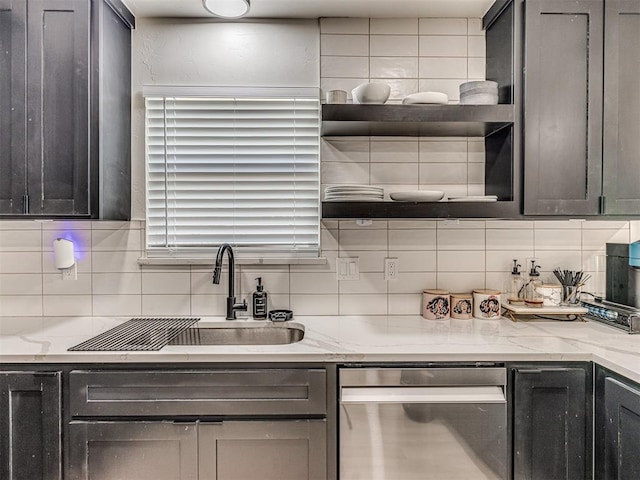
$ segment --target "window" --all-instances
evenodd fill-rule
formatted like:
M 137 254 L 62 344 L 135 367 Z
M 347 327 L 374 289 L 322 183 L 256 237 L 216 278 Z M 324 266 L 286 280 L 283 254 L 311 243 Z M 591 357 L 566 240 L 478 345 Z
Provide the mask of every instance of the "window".
M 147 251 L 149 256 L 193 256 L 216 249 L 221 243 L 231 243 L 238 252 L 267 257 L 317 256 L 319 248 L 319 104 L 317 89 L 268 88 L 264 89 L 200 89 L 187 87 L 162 91 L 162 87 L 146 88 Z

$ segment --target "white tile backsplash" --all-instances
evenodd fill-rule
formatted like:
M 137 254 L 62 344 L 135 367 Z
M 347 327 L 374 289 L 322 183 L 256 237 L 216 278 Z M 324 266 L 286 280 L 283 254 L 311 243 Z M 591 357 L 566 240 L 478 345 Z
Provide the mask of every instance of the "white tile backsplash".
M 370 33 L 373 34 L 400 35 L 417 35 L 419 32 L 418 28 L 419 26 L 419 19 L 415 18 L 372 18 L 370 21 Z
M 371 57 L 387 57 L 391 56 L 398 57 L 414 57 L 418 56 L 418 35 L 378 35 L 372 34 L 370 37 L 370 53 Z
M 419 33 L 422 35 L 450 35 L 454 34 L 461 35 L 467 35 L 468 31 L 468 19 L 464 18 L 419 18 Z

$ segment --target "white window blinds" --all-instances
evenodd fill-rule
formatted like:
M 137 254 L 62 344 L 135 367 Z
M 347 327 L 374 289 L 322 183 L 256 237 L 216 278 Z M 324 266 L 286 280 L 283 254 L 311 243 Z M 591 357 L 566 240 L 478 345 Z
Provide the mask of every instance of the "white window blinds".
M 268 89 L 260 89 L 260 95 L 211 96 L 193 95 L 170 96 L 146 94 L 147 236 L 147 253 L 183 253 L 189 257 L 199 250 L 205 251 L 229 242 L 240 251 L 268 255 L 317 255 L 319 247 L 319 101 L 316 89 L 314 97 L 298 96 L 283 96 L 283 89 L 276 89 L 275 95 Z

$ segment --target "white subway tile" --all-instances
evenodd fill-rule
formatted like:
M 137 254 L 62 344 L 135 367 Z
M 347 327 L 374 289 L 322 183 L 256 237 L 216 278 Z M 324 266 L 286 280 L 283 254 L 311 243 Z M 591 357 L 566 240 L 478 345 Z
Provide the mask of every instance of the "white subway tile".
M 394 250 L 398 251 L 403 250 L 413 250 L 415 251 L 436 250 L 436 230 L 430 229 L 407 229 L 405 230 L 390 230 L 388 234 L 389 238 L 389 250 Z
M 325 55 L 321 57 L 321 64 L 320 66 L 323 77 L 330 77 L 369 78 L 369 57 L 343 56 L 333 56 Z
M 486 283 L 485 288 L 497 290 L 504 293 L 506 289 L 507 281 L 510 277 L 510 274 L 505 272 L 486 272 Z
M 467 18 L 467 35 L 484 36 L 485 34 L 482 25 L 482 18 Z
M 91 230 L 119 230 L 123 229 L 134 230 L 139 230 L 144 228 L 144 221 L 136 220 L 125 221 L 103 220 L 92 220 L 91 223 Z
M 559 250 L 548 250 L 544 251 L 536 250 L 534 253 L 534 257 L 539 265 L 541 266 L 540 271 L 550 273 L 556 268 L 579 271 L 581 268 L 582 258 L 580 250 L 568 251 L 557 249 Z M 526 270 L 530 270 L 530 265 L 526 265 Z M 552 275 L 551 273 L 551 278 L 556 278 Z
M 26 252 L 0 251 L 0 272 L 4 274 L 11 273 L 40 273 L 42 270 L 42 254 L 38 251 Z
M 241 291 L 252 294 L 256 289 L 257 282 L 256 278 L 261 278 L 264 289 L 268 294 L 289 294 L 289 282 L 290 282 L 288 269 L 285 271 L 276 271 L 275 269 L 259 268 L 249 268 L 243 267 L 240 275 L 241 285 Z
M 333 184 L 337 185 L 342 184 L 369 184 L 370 175 L 369 168 L 369 163 L 352 163 L 330 162 L 323 162 L 321 174 L 323 184 Z
M 478 36 L 467 36 L 468 47 L 467 51 L 469 57 L 479 57 L 484 58 L 486 55 L 486 42 L 484 37 Z
M 360 250 L 387 250 L 387 230 L 340 230 L 340 247 L 341 251 Z
M 468 184 L 467 187 L 467 195 L 472 196 L 481 196 L 485 195 L 485 185 L 483 184 Z
M 564 229 L 562 230 L 571 229 L 581 229 L 584 222 L 580 221 L 566 220 L 537 220 L 534 224 L 534 228 L 539 229 Z
M 438 276 L 442 272 L 485 272 L 485 251 L 467 251 L 457 250 L 443 251 L 439 250 L 437 253 L 438 271 Z
M 447 290 L 454 293 L 461 292 L 461 293 L 470 292 L 475 289 L 481 289 L 485 288 L 485 272 L 462 272 L 438 272 L 437 277 L 437 288 Z
M 435 184 L 462 184 L 466 185 L 467 181 L 467 163 L 421 163 L 419 166 L 419 173 L 420 185 Z
M 398 35 L 418 35 L 418 18 L 370 18 L 370 30 L 371 34 Z
M 582 222 L 582 230 L 601 229 L 609 230 L 616 229 L 616 230 L 623 229 L 628 229 L 632 223 L 636 223 L 637 221 L 611 220 L 589 220 Z
M 52 274 L 43 274 L 43 295 L 91 295 L 91 274 L 85 273 L 78 274 L 76 279 L 63 280 L 61 273 L 56 273 Z
M 310 295 L 291 295 L 291 308 L 295 315 L 339 315 L 338 302 L 339 297 L 337 294 L 331 295 Z
M 384 270 L 384 260 L 387 256 L 386 251 L 384 250 L 375 251 L 355 250 L 344 250 L 340 253 L 342 257 L 357 257 L 359 260 L 359 269 L 360 273 L 372 273 L 376 272 L 381 274 Z
M 442 219 L 437 222 L 437 229 L 484 229 L 487 223 L 483 220 L 467 220 L 463 219 L 456 221 L 452 221 L 448 219 Z
M 387 295 L 365 294 L 351 294 L 349 295 L 340 295 L 339 300 L 339 311 L 340 315 L 387 315 Z
M 94 273 L 92 276 L 92 293 L 95 295 L 141 295 L 141 272 L 135 273 Z
M 419 74 L 419 62 L 417 57 L 399 57 L 370 57 L 370 77 L 383 79 L 386 78 L 418 78 Z
M 190 274 L 191 278 L 191 295 L 226 295 L 228 288 L 228 270 L 226 266 L 222 269 L 222 276 L 220 284 L 212 284 L 212 268 L 197 268 L 193 267 Z M 239 288 L 239 284 L 236 279 L 236 288 Z
M 190 299 L 191 305 L 191 315 L 197 316 L 218 317 L 224 318 L 226 314 L 226 294 L 224 295 L 191 295 Z
M 290 275 L 291 282 L 290 287 L 291 294 L 338 294 L 338 281 L 335 273 L 331 272 L 325 273 L 302 273 L 292 272 Z
M 403 163 L 418 162 L 418 141 L 377 141 L 371 143 L 371 162 L 384 162 Z
M 467 35 L 419 35 L 419 57 L 467 57 Z
M 467 58 L 467 72 L 468 78 L 479 78 L 484 79 L 486 76 L 486 61 L 484 57 L 476 58 L 478 57 Z
M 98 295 L 94 294 L 92 297 L 93 307 L 93 316 L 138 316 L 142 314 L 141 303 L 143 298 L 139 295 L 129 295 L 125 294 L 115 295 Z
M 388 296 L 388 311 L 389 315 L 421 315 L 421 294 L 392 294 Z
M 325 138 L 321 143 L 321 153 L 323 162 L 369 162 L 370 148 L 368 139 L 358 140 L 338 140 L 333 138 L 329 140 Z
M 419 79 L 400 79 L 396 78 L 378 79 L 372 77 L 372 82 L 379 82 L 386 83 L 390 88 L 390 96 L 387 103 L 394 103 L 398 104 L 405 96 L 418 92 L 419 83 Z
M 132 251 L 127 251 L 125 252 L 92 252 L 91 257 L 92 271 L 96 273 L 139 272 L 140 268 L 137 261 L 140 256 L 140 252 Z
M 571 229 L 538 229 L 536 225 L 534 232 L 534 243 L 536 251 L 541 250 L 568 250 L 579 251 L 581 248 L 581 230 Z
M 43 223 L 47 223 L 47 221 L 30 220 L 24 219 L 19 220 L 0 220 L 0 231 L 9 230 L 41 230 Z
M 320 256 L 326 259 L 326 263 L 316 264 L 304 264 L 290 265 L 289 268 L 290 273 L 292 272 L 301 273 L 305 272 L 314 273 L 326 273 L 333 272 L 335 275 L 336 265 L 336 259 L 338 252 L 334 250 L 330 251 L 321 250 Z
M 526 261 L 527 258 L 535 258 L 534 255 L 533 250 L 503 250 L 488 250 L 486 253 L 486 272 L 510 272 L 513 267 L 513 259 L 517 260 L 524 279 L 526 271 L 529 267 Z
M 436 272 L 436 250 L 424 250 L 420 251 L 416 250 L 410 251 L 394 250 L 390 250 L 388 256 L 391 258 L 398 258 L 398 271 L 402 276 L 404 273 L 423 272 Z
M 190 295 L 166 295 L 142 295 L 142 315 L 172 316 L 173 315 L 191 315 L 190 304 Z
M 50 221 L 44 220 L 46 221 L 41 221 L 42 230 L 56 230 L 62 232 L 73 230 L 91 230 L 92 226 L 92 222 L 89 220 L 56 220 Z
M 487 250 L 533 250 L 534 246 L 533 229 L 487 229 L 486 234 Z
M 419 145 L 420 158 L 420 162 L 456 163 L 460 163 L 467 162 L 467 151 L 468 147 L 467 142 L 452 142 L 430 141 L 421 141 Z
M 0 276 L 0 296 L 13 295 L 42 295 L 42 284 L 43 282 L 41 274 L 24 274 L 18 273 L 8 274 L 2 273 Z
M 388 281 L 388 292 L 391 294 L 407 294 L 411 293 L 418 294 L 431 285 L 434 285 L 436 281 L 436 272 L 411 272 L 399 271 L 398 279 Z
M 42 235 L 40 230 L 6 230 L 0 229 L 0 251 L 7 252 L 21 252 L 40 251 L 42 247 Z
M 419 62 L 419 74 L 420 78 L 433 78 L 456 79 L 465 79 L 468 77 L 467 68 L 467 59 L 459 57 L 454 58 L 440 57 L 420 57 Z
M 419 19 L 419 33 L 422 35 L 467 35 L 468 30 L 467 19 L 465 18 L 430 18 L 427 17 Z
M 48 317 L 63 316 L 92 316 L 92 299 L 91 295 L 45 295 L 42 297 L 43 307 L 43 315 Z
M 94 252 L 99 251 L 131 251 L 140 252 L 142 248 L 140 230 L 131 230 L 127 228 L 116 230 L 92 230 L 92 249 Z
M 618 229 L 611 229 L 607 230 L 603 229 L 582 229 L 582 249 L 597 250 L 606 248 L 606 243 L 629 243 L 630 239 L 630 233 L 628 228 L 622 228 Z
M 387 283 L 382 273 L 381 272 L 371 273 L 363 273 L 361 272 L 358 280 L 343 280 L 339 281 L 339 291 L 340 295 L 351 294 L 375 294 L 386 295 L 387 291 Z
M 34 316 L 42 316 L 43 312 L 43 304 L 41 295 L 20 295 L 18 296 L 7 295 L 3 296 L 0 296 L 0 317 L 7 316 L 27 317 Z
M 385 220 L 371 220 L 371 222 L 365 225 L 358 223 L 358 219 L 353 220 L 339 220 L 339 230 L 356 230 L 360 231 L 377 230 L 386 230 L 388 227 L 388 222 Z
M 362 34 L 369 35 L 369 25 L 370 21 L 369 18 L 320 18 L 320 32 L 322 35 L 329 34 Z
M 406 184 L 416 180 L 418 173 L 418 162 L 413 162 L 411 163 L 372 163 L 370 167 L 371 173 L 371 184 Z
M 393 56 L 398 57 L 418 57 L 418 35 L 374 35 L 372 34 L 370 38 L 370 55 L 373 57 Z
M 436 229 L 436 221 L 434 220 L 417 219 L 413 220 L 402 220 L 398 219 L 393 221 L 392 226 L 393 229 Z
M 477 184 L 484 185 L 485 175 L 485 163 L 469 163 L 467 167 L 467 182 L 470 184 Z
M 606 251 L 604 250 L 590 251 L 592 250 L 582 250 L 582 261 L 581 270 L 591 272 L 606 272 Z
M 279 309 L 291 309 L 290 298 L 289 294 L 272 294 L 270 293 L 268 297 L 268 310 Z
M 634 220 L 635 221 L 630 221 L 630 241 L 632 242 L 639 241 L 640 239 L 640 221 Z
M 320 52 L 322 56 L 329 55 L 358 56 L 369 56 L 369 35 L 353 35 L 327 34 L 320 37 Z
M 177 272 L 173 273 L 165 272 L 152 272 L 142 271 L 142 295 L 157 295 L 166 294 L 170 295 L 185 294 L 189 294 L 190 290 L 190 274 L 187 272 Z
M 485 248 L 485 229 L 437 229 L 437 245 L 438 251 L 447 250 L 480 250 L 484 252 Z
M 486 220 L 486 228 L 489 229 L 533 229 L 534 221 L 516 220 Z
M 321 227 L 320 236 L 320 244 L 322 251 L 322 255 L 326 255 L 328 251 L 337 251 L 339 247 L 338 246 L 338 239 L 339 233 L 338 229 L 328 229 Z

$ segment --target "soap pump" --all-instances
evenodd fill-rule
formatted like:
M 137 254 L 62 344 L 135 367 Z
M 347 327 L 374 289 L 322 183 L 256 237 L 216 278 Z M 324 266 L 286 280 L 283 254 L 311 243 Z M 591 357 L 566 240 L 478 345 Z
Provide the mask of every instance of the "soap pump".
M 253 292 L 252 301 L 252 313 L 254 319 L 266 319 L 268 310 L 268 303 L 267 292 L 264 291 L 264 287 L 262 284 L 262 279 L 263 278 L 259 277 L 255 279 L 257 282 L 256 291 Z
M 521 266 L 516 259 L 514 259 L 512 271 L 509 279 L 506 285 L 505 291 L 508 303 L 514 305 L 524 305 L 525 301 L 524 286 L 524 282 L 519 269 Z
M 525 305 L 531 307 L 542 307 L 544 299 L 541 290 L 542 283 L 538 269 L 541 267 L 535 263 L 535 260 L 531 260 L 531 269 L 529 273 L 529 280 L 525 288 Z

